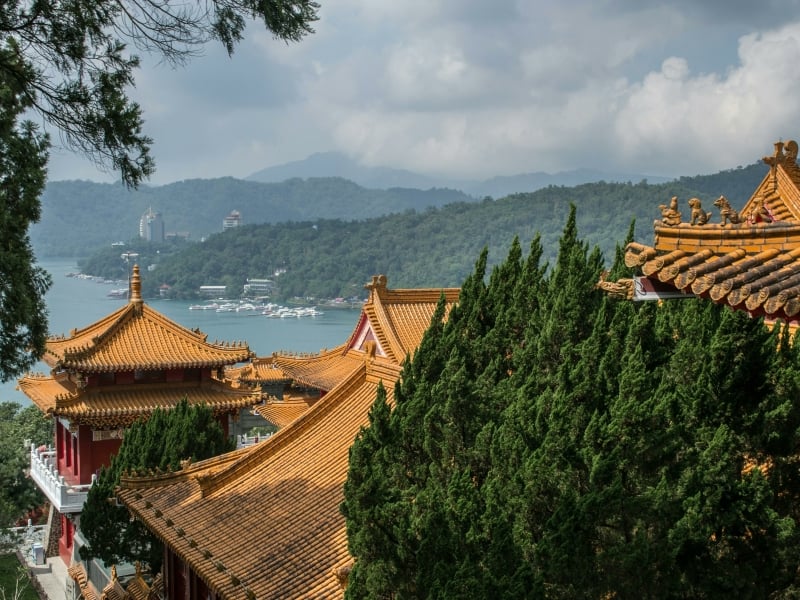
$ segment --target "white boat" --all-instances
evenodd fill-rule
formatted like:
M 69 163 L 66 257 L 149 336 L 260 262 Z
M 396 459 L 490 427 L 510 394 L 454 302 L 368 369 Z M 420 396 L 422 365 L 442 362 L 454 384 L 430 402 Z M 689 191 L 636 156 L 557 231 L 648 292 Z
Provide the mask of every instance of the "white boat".
M 220 306 L 216 303 L 210 303 L 212 304 L 194 305 L 190 305 L 188 310 L 215 310 Z

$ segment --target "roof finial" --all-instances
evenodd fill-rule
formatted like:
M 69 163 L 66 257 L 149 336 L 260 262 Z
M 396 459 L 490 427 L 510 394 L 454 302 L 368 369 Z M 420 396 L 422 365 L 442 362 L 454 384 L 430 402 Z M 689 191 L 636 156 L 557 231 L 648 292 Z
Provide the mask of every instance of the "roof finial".
M 130 302 L 134 304 L 141 305 L 143 301 L 141 295 L 141 282 L 138 263 L 133 265 L 133 272 L 130 283 Z

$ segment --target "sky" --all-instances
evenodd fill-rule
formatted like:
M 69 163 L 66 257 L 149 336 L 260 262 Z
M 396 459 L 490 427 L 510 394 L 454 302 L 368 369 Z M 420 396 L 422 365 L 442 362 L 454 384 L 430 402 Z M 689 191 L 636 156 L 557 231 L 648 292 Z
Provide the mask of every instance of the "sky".
M 303 159 L 316 152 L 337 151 L 366 166 L 388 166 L 441 177 L 480 180 L 496 176 L 541 171 L 551 173 L 581 168 L 669 177 L 712 173 L 750 164 L 772 153 L 774 141 L 800 138 L 800 0 L 574 0 L 568 3 L 542 0 L 322 0 L 314 33 L 297 43 L 282 43 L 254 22 L 231 58 L 218 43 L 210 45 L 187 66 L 174 68 L 144 54 L 131 96 L 141 105 L 157 168 L 149 183 L 159 185 L 187 179 L 230 176 L 244 178 L 265 167 Z M 118 175 L 100 171 L 89 161 L 62 148 L 52 149 L 49 180 L 115 181 Z

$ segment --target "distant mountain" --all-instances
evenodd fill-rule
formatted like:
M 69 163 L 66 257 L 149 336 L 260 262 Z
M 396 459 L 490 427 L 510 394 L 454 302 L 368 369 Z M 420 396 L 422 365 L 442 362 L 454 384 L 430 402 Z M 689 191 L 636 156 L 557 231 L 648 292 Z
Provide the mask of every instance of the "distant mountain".
M 223 219 L 233 210 L 239 211 L 244 225 L 324 219 L 360 220 L 408 210 L 419 211 L 458 202 L 474 202 L 473 197 L 452 189 L 368 189 L 340 177 L 316 178 L 291 178 L 278 183 L 263 183 L 227 178 L 186 180 L 159 187 L 143 186 L 136 190 L 130 190 L 120 184 L 107 184 L 84 181 L 49 181 L 42 196 L 42 219 L 31 227 L 31 241 L 40 256 L 83 256 L 101 246 L 138 237 L 139 220 L 144 212 L 151 209 L 162 214 L 167 232 L 199 240 L 222 230 Z
M 576 169 L 553 174 L 542 172 L 536 172 L 507 176 L 499 176 L 480 182 L 475 182 L 462 188 L 457 188 L 472 196 L 481 197 L 490 196 L 494 198 L 500 198 L 511 194 L 532 192 L 549 186 L 570 187 L 591 183 L 603 182 L 612 183 L 637 183 L 645 181 L 651 184 L 666 183 L 672 179 L 668 178 L 637 174 L 626 174 L 612 173 L 589 169 Z
M 541 173 L 513 178 L 497 177 L 485 183 L 496 187 L 477 188 L 469 194 L 450 187 L 429 187 L 425 190 L 394 186 L 385 189 L 364 187 L 342 177 L 293 177 L 275 184 L 229 178 L 187 180 L 163 186 L 144 186 L 132 191 L 119 184 L 104 184 L 85 181 L 49 182 L 42 196 L 42 219 L 31 227 L 30 236 L 37 255 L 47 257 L 63 256 L 78 257 L 90 254 L 97 248 L 138 237 L 139 220 L 144 212 L 151 209 L 162 214 L 167 232 L 199 240 L 221 231 L 223 219 L 233 210 L 240 211 L 243 225 L 288 222 L 314 222 L 320 219 L 337 219 L 343 221 L 359 221 L 391 214 L 410 212 L 424 214 L 426 209 L 460 203 L 472 204 L 488 195 L 498 199 L 511 195 L 511 189 L 565 189 L 571 194 L 588 197 L 603 194 L 604 187 L 591 180 L 605 176 L 605 183 L 641 183 L 643 178 L 618 176 L 619 181 L 597 171 L 586 170 L 550 175 Z M 756 164 L 710 175 L 683 177 L 673 182 L 705 200 L 725 194 L 734 206 L 742 206 L 764 175 L 764 164 Z M 648 181 L 653 194 L 662 193 L 653 181 Z M 668 197 L 653 198 L 654 206 L 667 201 Z M 580 184 L 569 183 L 575 181 L 588 181 Z
M 341 177 L 352 181 L 363 187 L 374 189 L 409 188 L 423 189 L 440 188 L 457 189 L 475 198 L 491 197 L 498 198 L 511 194 L 531 192 L 550 186 L 573 186 L 603 181 L 608 182 L 640 182 L 645 180 L 653 184 L 666 183 L 668 178 L 637 174 L 609 173 L 591 169 L 579 169 L 555 173 L 535 172 L 506 176 L 497 176 L 483 181 L 447 179 L 424 175 L 406 170 L 383 167 L 369 167 L 361 165 L 340 152 L 314 153 L 305 159 L 265 168 L 247 177 L 246 180 L 267 183 L 277 183 L 292 178 Z
M 405 170 L 383 167 L 366 167 L 358 164 L 345 155 L 336 152 L 313 153 L 305 159 L 265 168 L 245 178 L 246 180 L 264 183 L 277 183 L 293 178 L 340 177 L 354 182 L 363 187 L 373 189 L 388 189 L 397 187 L 421 189 L 428 189 L 436 187 L 453 187 L 443 185 L 441 180 Z
M 423 211 L 406 210 L 371 219 L 273 223 L 238 228 L 158 259 L 157 276 L 150 293 L 162 282 L 172 286 L 170 293 L 184 297 L 194 294 L 200 285 L 222 282 L 240 289 L 247 277 L 262 277 L 278 268 L 285 269 L 276 283 L 283 298 L 348 296 L 359 291 L 372 274 L 385 273 L 394 287 L 461 286 L 483 248 L 488 248 L 488 266 L 499 263 L 506 255 L 515 236 L 526 249 L 533 238 L 540 236 L 544 261 L 554 264 L 563 227 L 573 205 L 576 209 L 576 223 L 581 238 L 591 247 L 598 246 L 609 263 L 615 257 L 615 245 L 623 242 L 633 221 L 635 240 L 652 239 L 654 220 L 660 217 L 659 205 L 676 195 L 688 220 L 688 199 L 697 196 L 710 211 L 713 199 L 723 193 L 735 207 L 741 207 L 769 170 L 763 163 L 710 176 L 687 177 L 661 184 L 638 182 L 596 182 L 574 186 L 551 186 L 529 193 L 513 194 L 500 199 L 453 203 Z M 104 256 L 86 266 L 90 273 L 107 276 L 103 265 L 119 265 L 119 255 L 106 247 Z

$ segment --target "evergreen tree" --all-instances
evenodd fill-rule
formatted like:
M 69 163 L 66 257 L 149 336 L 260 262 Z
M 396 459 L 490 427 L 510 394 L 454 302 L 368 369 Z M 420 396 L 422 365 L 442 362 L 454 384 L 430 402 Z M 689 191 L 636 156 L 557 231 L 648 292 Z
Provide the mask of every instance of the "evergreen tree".
M 40 219 L 39 197 L 45 187 L 49 142 L 48 136 L 42 135 L 33 123 L 19 121 L 23 114 L 31 108 L 32 102 L 19 84 L 18 77 L 29 75 L 30 68 L 9 49 L 0 47 L 0 63 L 7 67 L 0 71 L 0 184 L 0 297 L 0 381 L 7 381 L 33 366 L 43 353 L 47 334 L 47 312 L 43 296 L 51 284 L 50 276 L 36 265 L 28 233 L 29 226 Z
M 50 419 L 46 417 L 34 406 L 23 408 L 15 403 L 2 402 L 0 406 L 0 551 L 5 550 L 3 540 L 7 539 L 3 530 L 16 524 L 27 517 L 31 512 L 44 507 L 45 497 L 26 473 L 30 466 L 30 445 L 48 444 L 52 439 L 52 425 Z
M 233 449 L 233 444 L 225 436 L 211 409 L 203 405 L 192 405 L 184 398 L 171 410 L 156 409 L 146 421 L 140 420 L 125 430 L 125 435 L 117 455 L 113 456 L 109 466 L 102 469 L 95 483 L 91 487 L 81 514 L 80 529 L 87 542 L 81 549 L 81 557 L 85 560 L 98 557 L 108 564 L 139 561 L 148 564 L 155 573 L 160 569 L 163 549 L 161 543 L 137 520 L 131 519 L 126 508 L 115 501 L 115 490 L 123 474 L 150 471 L 165 472 L 180 469 L 183 460 L 195 461 L 212 457 Z
M 396 386 L 394 411 L 375 405 L 375 421 L 354 443 L 344 507 L 369 506 L 371 514 L 344 509 L 355 563 L 349 597 L 465 597 L 638 598 L 782 597 L 794 593 L 800 558 L 797 528 L 798 472 L 794 464 L 800 426 L 798 348 L 754 319 L 703 300 L 683 300 L 661 304 L 612 301 L 594 289 L 602 265 L 599 256 L 578 239 L 573 210 L 566 225 L 552 272 L 541 266 L 536 244 L 523 262 L 517 241 L 484 285 L 485 252 L 444 324 L 435 322 Z M 619 252 L 611 271 L 625 276 Z M 374 533 L 377 524 L 392 537 Z M 378 489 L 362 482 L 381 482 Z

